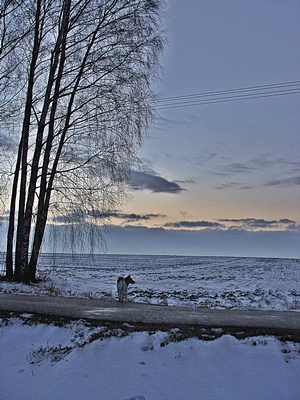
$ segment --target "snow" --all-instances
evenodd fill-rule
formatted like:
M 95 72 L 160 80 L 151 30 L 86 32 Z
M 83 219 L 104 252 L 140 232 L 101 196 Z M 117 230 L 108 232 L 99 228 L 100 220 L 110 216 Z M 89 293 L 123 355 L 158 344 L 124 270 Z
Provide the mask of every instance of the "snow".
M 73 321 L 59 326 L 52 323 L 38 322 L 31 314 L 13 315 L 0 319 L 0 400 L 46 399 L 157 400 L 163 399 L 180 400 L 206 399 L 239 400 L 262 399 L 267 400 L 300 399 L 300 344 L 292 341 L 282 342 L 276 337 L 268 335 L 238 339 L 228 334 L 213 340 L 191 338 L 173 342 L 175 327 L 170 332 L 126 331 L 125 327 L 112 330 L 106 326 L 95 326 L 85 321 Z M 36 285 L 28 286 L 0 282 L 0 290 L 8 292 L 105 298 L 116 302 L 116 277 L 130 272 L 137 283 L 130 288 L 129 295 L 132 301 L 157 302 L 195 307 L 203 305 L 220 308 L 259 308 L 264 309 L 299 310 L 298 294 L 300 278 L 299 260 L 204 257 L 100 256 L 94 258 L 83 256 L 73 259 L 69 256 L 52 257 L 44 256 L 39 267 L 40 275 L 44 280 Z
M 296 259 L 217 257 L 156 256 L 108 255 L 77 255 L 73 257 L 65 254 L 54 255 L 46 254 L 41 257 L 38 269 L 40 277 L 44 280 L 36 285 L 29 286 L 18 284 L 10 285 L 0 282 L 0 291 L 8 292 L 84 297 L 99 298 L 115 301 L 117 297 L 116 282 L 118 276 L 132 275 L 137 284 L 130 286 L 129 295 L 132 301 L 193 307 L 254 309 L 277 310 L 300 310 L 300 260 Z
M 300 387 L 300 344 L 290 342 L 284 343 L 273 337 L 258 337 L 239 340 L 229 335 L 225 335 L 213 341 L 205 341 L 193 338 L 184 341 L 167 343 L 168 332 L 136 332 L 124 337 L 101 338 L 89 343 L 88 339 L 94 331 L 103 328 L 86 326 L 82 321 L 73 322 L 63 327 L 41 324 L 25 325 L 23 319 L 13 317 L 7 325 L 3 322 L 0 331 L 1 358 L 0 385 L 0 397 L 7 400 L 30 399 L 108 399 L 120 400 L 131 399 L 173 399 L 222 399 L 226 400 L 243 399 L 299 399 Z M 83 346 L 83 340 L 88 343 Z

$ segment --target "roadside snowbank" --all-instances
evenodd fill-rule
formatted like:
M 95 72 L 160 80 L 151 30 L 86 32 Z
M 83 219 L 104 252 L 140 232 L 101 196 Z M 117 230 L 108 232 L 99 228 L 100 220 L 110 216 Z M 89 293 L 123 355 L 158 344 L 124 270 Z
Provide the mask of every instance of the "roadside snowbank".
M 101 331 L 102 327 L 90 327 L 80 321 L 68 324 L 63 327 L 41 324 L 24 324 L 20 318 L 12 318 L 1 323 L 0 332 L 1 364 L 0 371 L 0 397 L 7 400 L 40 399 L 80 400 L 84 399 L 119 400 L 201 399 L 244 400 L 262 399 L 267 400 L 298 400 L 300 391 L 300 345 L 291 342 L 282 343 L 273 337 L 258 337 L 238 340 L 228 334 L 214 341 L 204 341 L 193 338 L 179 342 L 166 343 L 168 338 L 168 332 L 145 332 L 133 333 L 125 337 L 116 337 L 102 338 L 91 341 L 94 334 Z M 24 315 L 23 319 L 30 321 L 30 316 Z

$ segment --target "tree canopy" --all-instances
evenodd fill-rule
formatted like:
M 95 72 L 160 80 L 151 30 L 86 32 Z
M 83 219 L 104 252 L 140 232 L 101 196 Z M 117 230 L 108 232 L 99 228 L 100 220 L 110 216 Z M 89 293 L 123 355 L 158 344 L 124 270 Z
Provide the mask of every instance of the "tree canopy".
M 7 144 L 2 156 L 3 166 L 1 173 L 10 179 L 10 204 L 7 242 L 6 277 L 28 282 L 35 279 L 37 262 L 50 210 L 58 223 L 60 216 L 73 216 L 73 222 L 92 222 L 120 204 L 124 198 L 126 181 L 132 164 L 136 159 L 136 151 L 152 121 L 154 101 L 153 84 L 159 73 L 159 57 L 163 49 L 164 39 L 160 24 L 163 6 L 163 2 L 159 0 L 6 0 L 0 2 L 0 109 L 1 147 Z

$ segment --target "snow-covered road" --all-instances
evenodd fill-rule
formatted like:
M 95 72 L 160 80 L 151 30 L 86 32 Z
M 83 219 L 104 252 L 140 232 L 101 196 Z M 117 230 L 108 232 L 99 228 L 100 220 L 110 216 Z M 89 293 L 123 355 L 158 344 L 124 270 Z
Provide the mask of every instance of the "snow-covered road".
M 27 312 L 75 318 L 85 318 L 103 321 L 112 321 L 136 323 L 175 324 L 200 325 L 202 326 L 258 328 L 293 329 L 300 330 L 300 313 L 293 311 L 276 311 L 270 310 L 266 311 L 252 310 L 228 310 L 197 308 L 178 307 L 178 306 L 171 307 L 160 305 L 144 304 L 132 302 L 124 303 L 120 303 L 116 301 L 105 301 L 96 299 L 68 298 L 45 296 L 10 294 L 0 293 L 0 309 L 7 311 Z

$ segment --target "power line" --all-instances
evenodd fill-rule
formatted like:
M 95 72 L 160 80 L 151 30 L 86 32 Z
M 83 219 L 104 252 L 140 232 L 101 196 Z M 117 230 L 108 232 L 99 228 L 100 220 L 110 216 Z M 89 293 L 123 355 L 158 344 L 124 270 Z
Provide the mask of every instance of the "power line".
M 199 94 L 185 95 L 172 97 L 159 99 L 158 101 L 166 101 L 180 99 L 203 96 L 218 94 L 228 93 L 233 92 L 247 91 L 260 90 L 271 89 L 279 87 L 298 86 L 300 85 L 300 80 L 296 81 L 293 81 L 289 82 L 272 84 L 266 85 L 254 86 L 238 88 L 228 90 L 209 92 L 205 92 L 201 94 Z
M 276 93 L 262 93 L 255 95 L 250 95 L 226 97 L 222 98 L 211 99 L 201 100 L 189 102 L 183 102 L 179 103 L 179 102 L 173 104 L 169 104 L 158 106 L 156 108 L 157 110 L 161 110 L 175 108 L 180 108 L 184 107 L 211 104 L 212 104 L 237 101 L 255 99 L 269 97 L 274 97 L 293 94 L 299 94 L 300 92 L 300 88 L 297 90 L 280 92 Z
M 295 94 L 300 94 L 300 81 L 292 81 L 290 82 L 279 83 L 273 84 L 256 86 L 239 88 L 220 91 L 208 92 L 196 94 L 185 95 L 159 99 L 158 100 L 157 110 L 161 110 L 173 108 L 177 108 L 210 104 L 255 99 L 269 97 L 274 97 Z

